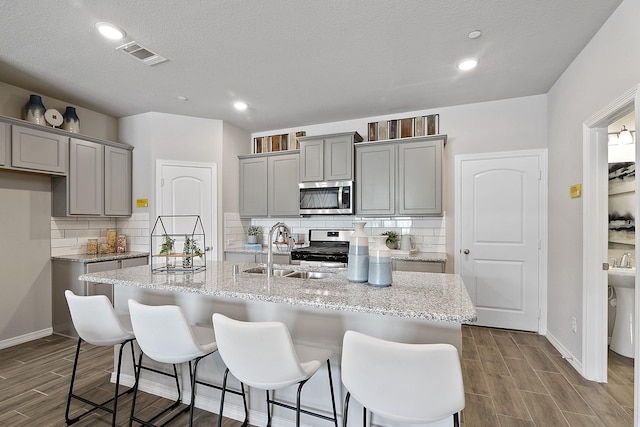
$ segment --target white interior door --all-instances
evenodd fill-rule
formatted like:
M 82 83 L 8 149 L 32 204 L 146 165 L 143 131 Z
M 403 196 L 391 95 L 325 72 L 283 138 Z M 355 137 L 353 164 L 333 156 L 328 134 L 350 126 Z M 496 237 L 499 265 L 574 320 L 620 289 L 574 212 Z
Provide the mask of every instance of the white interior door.
M 539 332 L 540 303 L 539 294 L 540 285 L 539 252 L 541 247 L 540 228 L 540 181 L 542 176 L 539 154 L 518 156 L 498 154 L 494 156 L 470 157 L 458 161 L 458 200 L 456 210 L 459 216 L 459 233 L 456 271 L 460 273 L 478 313 L 478 324 L 488 326 Z
M 211 249 L 206 252 L 207 260 L 215 260 L 217 256 L 216 252 L 217 231 L 216 208 L 216 164 L 203 164 L 184 162 L 158 161 L 157 168 L 158 185 L 157 196 L 157 215 L 199 215 L 203 225 L 206 240 L 205 245 Z M 170 223 L 165 223 L 168 233 L 176 233 L 193 228 L 193 221 L 179 218 Z M 202 248 L 202 242 L 198 243 Z

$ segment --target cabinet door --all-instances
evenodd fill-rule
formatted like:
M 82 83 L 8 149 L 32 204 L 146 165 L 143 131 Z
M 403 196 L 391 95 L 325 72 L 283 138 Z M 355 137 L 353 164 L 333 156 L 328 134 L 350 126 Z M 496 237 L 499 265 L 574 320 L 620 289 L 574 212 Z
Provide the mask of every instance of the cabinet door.
M 393 260 L 392 263 L 394 271 L 424 272 L 439 273 L 445 273 L 445 263 L 439 262 L 419 261 L 415 261 Z
M 442 215 L 442 155 L 443 141 L 426 141 L 422 142 L 398 143 L 398 208 L 395 214 L 402 215 Z
M 299 193 L 298 178 L 299 154 L 284 155 L 272 156 L 268 158 L 268 212 L 269 216 L 299 216 Z
M 316 140 L 300 141 L 300 152 L 299 156 L 300 162 L 300 182 L 307 182 L 324 181 L 324 142 L 321 138 Z
M 74 215 L 101 215 L 103 211 L 103 145 L 87 141 L 71 138 L 70 145 L 70 160 L 68 181 L 69 191 L 69 214 Z
M 392 215 L 395 211 L 395 149 L 394 145 L 383 144 L 385 145 L 373 145 L 356 147 L 356 214 L 369 215 Z
M 107 216 L 131 216 L 132 212 L 132 151 L 110 146 L 104 146 L 104 214 Z
M 86 282 L 86 295 L 106 295 L 113 304 L 113 285 L 109 284 L 89 282 Z M 101 272 L 119 269 L 119 260 L 113 260 L 111 261 L 105 261 L 86 264 L 86 273 L 92 273 Z
M 10 135 L 10 125 L 5 123 L 0 123 L 0 166 L 7 166 L 8 151 L 9 147 Z
M 147 265 L 148 263 L 148 257 L 146 256 L 142 256 L 144 257 L 139 257 L 126 259 L 122 259 L 120 262 L 120 268 L 124 268 Z
M 11 141 L 12 149 L 12 158 L 11 165 L 15 168 L 25 169 L 65 175 L 67 173 L 68 141 L 68 137 L 63 136 L 48 132 L 14 125 L 12 128 L 12 137 Z
M 353 145 L 351 136 L 341 136 L 339 137 L 327 138 L 324 142 L 324 180 L 329 181 L 348 180 L 353 181 Z
M 257 157 L 255 158 L 244 158 L 239 160 L 239 171 L 240 175 L 239 180 L 239 211 L 241 217 L 267 216 L 268 209 L 267 198 L 267 157 Z

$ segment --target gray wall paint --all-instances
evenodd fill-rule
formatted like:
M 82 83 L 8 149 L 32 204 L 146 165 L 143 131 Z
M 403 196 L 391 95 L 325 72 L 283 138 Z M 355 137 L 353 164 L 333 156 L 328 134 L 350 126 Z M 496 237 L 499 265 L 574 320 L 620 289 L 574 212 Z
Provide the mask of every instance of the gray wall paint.
M 3 243 L 0 247 L 0 269 L 2 276 L 0 283 L 0 342 L 18 337 L 45 332 L 52 325 L 51 307 L 50 216 L 51 198 L 51 185 L 49 177 L 36 175 L 0 171 L 0 235 Z
M 582 349 L 583 285 L 583 241 L 582 236 L 583 198 L 569 199 L 569 186 L 583 181 L 582 155 L 583 134 L 582 126 L 585 121 L 640 82 L 640 57 L 637 53 L 640 28 L 636 22 L 640 12 L 640 3 L 636 0 L 625 0 L 612 15 L 555 84 L 548 94 L 549 124 L 549 243 L 548 276 L 548 331 L 570 351 L 580 363 L 583 359 Z M 571 332 L 571 317 L 576 317 L 579 322 L 577 334 Z

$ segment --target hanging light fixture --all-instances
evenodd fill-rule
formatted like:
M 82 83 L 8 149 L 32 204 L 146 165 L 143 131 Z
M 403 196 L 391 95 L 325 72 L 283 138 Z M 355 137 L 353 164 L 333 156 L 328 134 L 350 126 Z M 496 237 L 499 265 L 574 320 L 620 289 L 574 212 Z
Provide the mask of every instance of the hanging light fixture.
M 622 129 L 619 134 L 618 137 L 618 143 L 622 145 L 626 144 L 630 144 L 634 142 L 634 139 L 632 133 L 623 125 Z

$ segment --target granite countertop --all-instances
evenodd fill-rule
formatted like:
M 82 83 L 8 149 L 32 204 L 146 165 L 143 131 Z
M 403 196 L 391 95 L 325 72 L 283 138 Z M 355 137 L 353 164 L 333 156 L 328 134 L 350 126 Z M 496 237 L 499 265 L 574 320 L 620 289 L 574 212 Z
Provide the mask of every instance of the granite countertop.
M 108 261 L 125 259 L 136 258 L 145 256 L 149 256 L 149 252 L 127 252 L 123 253 L 99 254 L 98 255 L 76 254 L 53 256 L 51 258 L 52 260 L 56 260 L 74 262 L 90 263 Z
M 455 274 L 423 273 L 393 271 L 393 286 L 381 288 L 376 288 L 366 284 L 349 282 L 346 277 L 346 269 L 316 267 L 312 268 L 289 265 L 275 265 L 277 269 L 322 271 L 332 273 L 331 277 L 322 279 L 304 279 L 280 277 L 267 278 L 264 274 L 246 273 L 245 270 L 261 265 L 254 263 L 237 263 L 240 273 L 234 276 L 232 272 L 234 262 L 208 261 L 206 270 L 198 273 L 152 273 L 149 266 L 134 267 L 98 273 L 82 274 L 78 280 L 176 292 L 184 292 L 236 299 L 262 301 L 344 311 L 368 313 L 400 317 L 459 323 L 476 321 L 476 313 L 461 277 Z
M 420 262 L 428 262 L 447 263 L 447 254 L 443 252 L 415 252 L 392 250 L 392 254 L 391 259 L 394 260 L 413 261 Z M 234 253 L 265 254 L 268 252 L 266 246 L 261 249 L 252 249 L 240 247 L 235 248 L 229 248 L 225 249 L 225 253 Z M 286 255 L 290 254 L 290 250 L 277 250 L 273 249 L 273 254 L 281 254 Z

